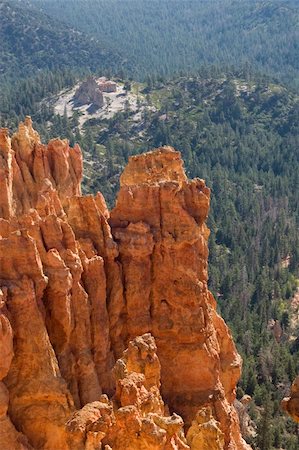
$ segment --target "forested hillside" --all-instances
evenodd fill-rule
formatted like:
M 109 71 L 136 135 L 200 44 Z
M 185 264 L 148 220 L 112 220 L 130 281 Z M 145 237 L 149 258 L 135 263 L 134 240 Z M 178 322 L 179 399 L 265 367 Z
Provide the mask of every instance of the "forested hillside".
M 71 68 L 83 72 L 109 68 L 113 72 L 120 68 L 122 64 L 122 59 L 117 52 L 113 52 L 95 39 L 71 28 L 64 24 L 42 13 L 28 9 L 25 4 L 5 1 L 0 1 L 0 82 L 15 80 L 21 77 L 29 77 L 45 70 L 60 70 Z
M 299 87 L 299 47 L 299 0 L 183 0 L 46 0 L 30 0 L 31 4 L 90 35 L 98 37 L 109 46 L 113 46 L 132 62 L 134 69 L 132 73 L 134 77 L 145 78 L 149 72 L 170 75 L 181 72 L 193 72 L 203 65 L 236 66 L 252 65 L 255 69 L 274 75 Z
M 35 125 L 45 140 L 55 136 L 66 137 L 82 146 L 85 159 L 84 192 L 102 191 L 111 207 L 115 201 L 119 175 L 129 156 L 168 143 L 181 151 L 190 177 L 203 177 L 212 191 L 212 198 L 209 225 L 211 229 L 209 267 L 210 287 L 217 298 L 222 315 L 230 326 L 244 361 L 243 373 L 238 393 L 239 398 L 244 392 L 254 397 L 248 411 L 257 426 L 256 433 L 247 438 L 257 450 L 281 449 L 298 450 L 299 442 L 296 426 L 280 412 L 279 403 L 299 369 L 299 324 L 292 300 L 298 285 L 299 245 L 299 98 L 296 90 L 299 86 L 299 0 L 212 0 L 163 0 L 36 0 L 4 2 L 0 0 L 0 84 L 0 126 L 14 127 L 27 114 L 31 114 Z M 108 119 L 92 120 L 80 128 L 78 112 L 71 118 L 54 114 L 53 102 L 62 90 L 72 86 L 90 70 L 102 74 L 108 73 L 138 97 L 138 111 L 133 111 L 128 100 L 123 111 Z M 244 69 L 228 69 L 233 65 Z
M 182 78 L 173 81 L 159 80 L 144 85 L 133 83 L 127 88 L 140 93 L 140 107 L 146 105 L 140 119 L 136 122 L 136 112 L 130 111 L 130 106 L 110 120 L 89 121 L 81 133 L 76 124 L 76 118 L 56 117 L 50 132 L 68 136 L 72 141 L 79 140 L 85 152 L 85 192 L 96 192 L 99 188 L 112 205 L 118 188 L 117 181 L 128 156 L 160 145 L 169 144 L 182 151 L 189 177 L 202 176 L 213 190 L 209 225 L 211 229 L 209 266 L 210 286 L 218 300 L 221 313 L 230 326 L 244 360 L 243 374 L 238 395 L 245 393 L 253 396 L 250 412 L 258 427 L 256 437 L 249 437 L 249 441 L 262 450 L 283 448 L 293 450 L 298 448 L 295 426 L 280 411 L 279 404 L 299 368 L 298 340 L 299 324 L 295 320 L 291 301 L 297 287 L 299 255 L 298 229 L 299 223 L 298 175 L 299 153 L 299 97 L 277 84 L 267 83 L 262 79 L 245 79 L 243 75 L 232 75 L 215 78 Z

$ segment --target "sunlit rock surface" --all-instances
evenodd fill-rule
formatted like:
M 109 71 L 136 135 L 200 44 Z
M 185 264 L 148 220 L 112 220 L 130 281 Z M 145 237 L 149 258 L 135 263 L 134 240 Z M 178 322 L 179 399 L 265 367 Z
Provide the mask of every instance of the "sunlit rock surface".
M 241 358 L 237 353 L 228 328 L 216 311 L 216 303 L 207 286 L 208 229 L 205 223 L 208 215 L 210 191 L 201 179 L 187 180 L 180 154 L 169 146 L 131 158 L 121 177 L 121 187 L 115 208 L 109 213 L 103 195 L 81 197 L 80 185 L 82 176 L 82 155 L 79 147 L 71 148 L 66 140 L 54 139 L 44 146 L 32 127 L 31 118 L 27 118 L 11 139 L 6 129 L 0 132 L 0 381 L 0 449 L 22 449 L 65 450 L 110 448 L 115 449 L 201 449 L 208 441 L 211 449 L 249 449 L 242 438 L 234 405 L 236 384 L 240 376 Z M 187 441 L 183 431 L 183 419 L 187 433 Z

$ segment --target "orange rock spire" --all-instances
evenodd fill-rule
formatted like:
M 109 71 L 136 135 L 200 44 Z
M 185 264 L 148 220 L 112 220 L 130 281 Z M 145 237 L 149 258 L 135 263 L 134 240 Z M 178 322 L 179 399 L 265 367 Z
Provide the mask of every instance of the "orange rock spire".
M 205 223 L 208 213 L 210 192 L 202 179 L 187 180 L 180 155 L 170 147 L 164 147 L 143 155 L 132 157 L 121 178 L 121 186 L 116 205 L 110 215 L 102 195 L 81 197 L 82 159 L 79 147 L 70 148 L 68 142 L 56 139 L 43 146 L 28 117 L 11 139 L 5 129 L 0 132 L 0 381 L 0 449 L 76 450 L 106 448 L 116 450 L 133 449 L 196 449 L 208 448 L 238 450 L 249 448 L 242 438 L 234 405 L 236 383 L 240 375 L 241 360 L 235 349 L 229 330 L 216 311 L 216 304 L 207 286 L 208 230 Z M 189 430 L 185 438 L 182 428 L 184 422 L 176 413 L 180 414 Z M 166 407 L 159 393 L 161 373 L 161 390 Z

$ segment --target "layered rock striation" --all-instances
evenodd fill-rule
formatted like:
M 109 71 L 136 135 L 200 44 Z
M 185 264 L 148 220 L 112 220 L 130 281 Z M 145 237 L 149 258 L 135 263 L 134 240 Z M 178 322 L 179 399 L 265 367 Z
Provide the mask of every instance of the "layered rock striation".
M 56 139 L 43 146 L 28 117 L 11 138 L 4 128 L 0 133 L 0 449 L 23 449 L 65 450 L 110 448 L 115 449 L 249 449 L 241 437 L 237 415 L 233 406 L 236 384 L 240 375 L 241 361 L 227 327 L 216 311 L 216 303 L 207 286 L 208 229 L 205 223 L 208 215 L 210 191 L 201 179 L 187 180 L 180 154 L 167 146 L 143 155 L 132 157 L 121 178 L 121 187 L 115 208 L 109 213 L 102 195 L 81 197 L 82 159 L 79 147 L 70 148 L 67 141 Z M 182 417 L 185 422 L 185 438 Z

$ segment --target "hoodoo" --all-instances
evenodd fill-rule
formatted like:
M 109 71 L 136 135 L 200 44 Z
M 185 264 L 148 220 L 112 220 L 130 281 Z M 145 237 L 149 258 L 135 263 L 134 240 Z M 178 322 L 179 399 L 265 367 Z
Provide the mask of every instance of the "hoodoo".
M 102 194 L 81 196 L 82 156 L 79 146 L 71 148 L 66 140 L 54 139 L 44 146 L 32 127 L 31 118 L 27 118 L 11 138 L 4 128 L 0 132 L 0 449 L 72 450 L 110 448 L 114 450 L 161 449 L 224 449 L 235 450 L 250 449 L 241 436 L 237 414 L 234 405 L 236 385 L 240 375 L 241 359 L 236 350 L 229 330 L 216 311 L 216 303 L 207 286 L 208 230 L 206 223 L 209 207 L 210 192 L 202 179 L 187 180 L 180 154 L 168 146 L 131 158 L 121 177 L 121 186 L 114 209 L 109 213 Z

